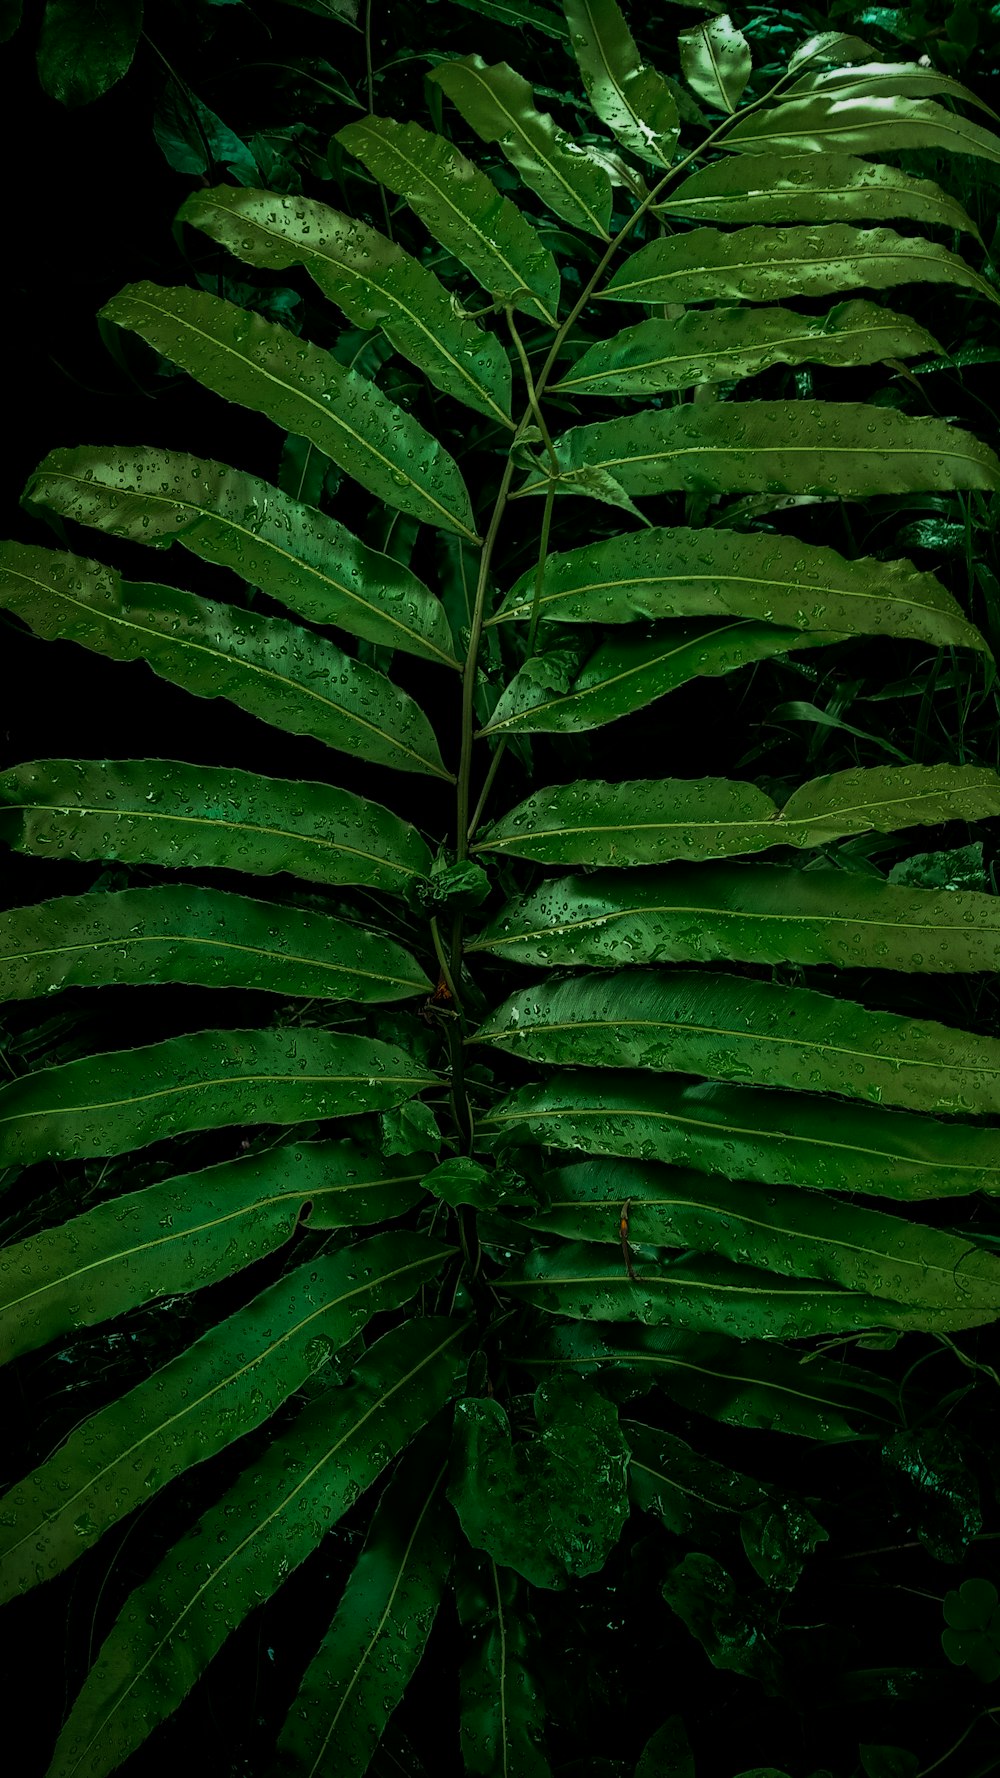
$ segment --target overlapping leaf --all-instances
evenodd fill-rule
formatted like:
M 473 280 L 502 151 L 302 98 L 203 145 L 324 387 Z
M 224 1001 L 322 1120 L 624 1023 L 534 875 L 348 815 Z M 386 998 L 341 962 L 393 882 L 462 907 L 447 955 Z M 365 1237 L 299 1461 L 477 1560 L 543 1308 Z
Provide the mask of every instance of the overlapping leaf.
M 847 154 L 812 153 L 807 156 L 769 152 L 764 155 L 717 161 L 695 171 L 674 188 L 669 186 L 655 207 L 658 212 L 703 221 L 739 223 L 823 223 L 846 219 L 871 224 L 899 218 L 927 225 L 956 229 L 979 236 L 975 225 L 955 199 L 930 180 L 916 178 L 889 164 L 875 164 Z
M 176 541 L 200 558 L 225 566 L 310 622 L 338 627 L 355 636 L 442 664 L 456 665 L 451 636 L 441 603 L 409 568 L 361 542 L 336 521 L 259 478 L 212 461 L 148 447 L 84 448 L 51 452 L 29 480 L 25 500 L 116 536 L 162 548 Z
M 381 327 L 396 349 L 423 371 L 438 388 L 501 424 L 510 425 L 511 378 L 509 362 L 497 337 L 479 327 L 461 311 L 446 288 L 418 259 L 370 227 L 313 199 L 224 186 L 192 193 L 179 210 L 178 219 L 200 229 L 246 263 L 270 270 L 302 265 L 328 299 L 336 303 L 357 327 Z
M 285 620 L 203 598 L 166 585 L 124 582 L 114 569 L 84 557 L 7 542 L 0 547 L 0 603 L 48 639 L 69 640 L 115 660 L 143 660 L 158 675 L 203 699 L 221 697 L 285 732 L 303 734 L 376 764 L 448 778 L 433 731 L 420 706 L 376 669 L 345 654 L 332 643 Z
M 206 292 L 182 288 L 166 289 L 144 281 L 127 287 L 102 308 L 100 317 L 136 334 L 216 394 L 265 415 L 289 431 L 306 438 L 377 499 L 428 524 L 475 540 L 475 526 L 468 492 L 455 462 L 431 434 L 363 375 L 342 367 L 329 352 L 296 336 L 283 327 Z
M 27 762 L 0 773 L 0 838 L 16 850 L 48 858 L 101 859 L 155 863 L 173 869 L 215 867 L 262 875 L 285 871 L 327 884 L 360 884 L 399 895 L 430 870 L 430 852 L 415 828 L 378 804 L 330 785 L 267 777 L 227 767 L 195 765 L 169 760 L 82 761 L 65 759 Z
M 995 122 L 999 121 L 989 105 L 953 77 L 926 63 L 865 62 L 847 67 L 839 67 L 806 73 L 784 92 L 783 98 L 793 100 L 805 94 L 818 93 L 825 96 L 836 95 L 840 98 L 876 96 L 884 92 L 890 96 L 925 97 L 941 94 L 958 101 L 972 105 L 987 113 Z
M 488 1557 L 477 1563 L 467 1559 L 457 1587 L 457 1602 L 467 1650 L 460 1677 L 461 1745 L 465 1771 L 475 1778 L 493 1778 L 498 1771 L 519 1778 L 553 1778 L 543 1744 L 544 1710 L 529 1664 L 530 1648 L 528 1628 L 521 1600 L 523 1585 L 514 1574 Z
M 646 161 L 667 168 L 674 157 L 678 128 L 677 108 L 669 87 L 656 70 L 643 64 L 616 0 L 561 0 L 570 32 L 572 48 L 593 110 L 624 146 Z
M 834 97 L 818 93 L 746 115 L 721 140 L 721 146 L 730 151 L 758 155 L 841 151 L 860 156 L 926 148 L 981 157 L 991 162 L 1000 162 L 1000 141 L 994 133 L 931 100 L 892 96 Z
M 681 66 L 688 83 L 709 108 L 733 115 L 751 73 L 751 53 L 747 41 L 728 16 L 723 14 L 680 33 L 678 43 Z
M 121 1154 L 182 1133 L 242 1124 L 295 1123 L 395 1106 L 433 1083 L 436 1077 L 395 1046 L 365 1037 L 337 1035 L 315 1030 L 266 1029 L 202 1031 L 131 1049 L 114 1051 L 38 1070 L 0 1088 L 0 1165 L 27 1164 L 41 1159 Z

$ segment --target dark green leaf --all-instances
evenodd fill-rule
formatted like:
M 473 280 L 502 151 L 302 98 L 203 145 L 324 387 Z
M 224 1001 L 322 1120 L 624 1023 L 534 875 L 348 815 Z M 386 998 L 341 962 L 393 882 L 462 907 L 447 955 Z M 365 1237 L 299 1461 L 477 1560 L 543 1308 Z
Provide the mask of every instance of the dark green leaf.
M 663 1778 L 663 1774 L 669 1773 L 671 1778 L 695 1778 L 695 1766 L 681 1716 L 672 1716 L 655 1731 L 646 1744 L 633 1778 Z
M 546 36 L 562 41 L 566 39 L 568 34 L 563 20 L 545 4 L 538 4 L 536 0 L 455 0 L 456 4 L 485 18 L 494 19 L 503 24 L 519 29 L 537 30 Z
M 172 78 L 167 82 L 159 99 L 153 121 L 153 134 L 168 164 L 177 171 L 202 177 L 216 176 L 220 168 L 226 168 L 240 185 L 258 184 L 262 173 L 249 146 L 187 86 Z
M 703 1647 L 713 1666 L 759 1681 L 770 1694 L 781 1689 L 781 1668 L 778 1654 L 768 1638 L 766 1624 L 759 1610 L 746 1597 L 726 1569 L 711 1556 L 689 1551 L 672 1570 L 662 1589 L 664 1598 Z
M 562 0 L 573 49 L 587 93 L 596 114 L 625 147 L 646 161 L 668 168 L 674 156 L 679 125 L 677 107 L 667 84 L 655 69 L 643 63 L 616 0 Z
M 46 0 L 37 52 L 38 75 L 45 92 L 67 106 L 85 105 L 102 96 L 125 74 L 131 64 L 143 23 L 143 0 Z
M 735 1530 L 743 1513 L 767 1500 L 767 1490 L 753 1479 L 711 1459 L 675 1435 L 630 1419 L 621 1422 L 630 1450 L 629 1485 L 632 1498 L 642 1510 L 655 1513 L 672 1533 L 702 1542 L 715 1543 Z
M 901 218 L 926 225 L 957 229 L 978 237 L 977 227 L 953 197 L 929 180 L 917 179 L 893 166 L 868 162 L 845 154 L 812 153 L 807 156 L 771 154 L 718 161 L 697 170 L 659 200 L 656 210 L 700 221 L 740 223 L 830 223 L 842 218 L 871 224 Z
M 469 1651 L 461 1669 L 460 1691 L 462 1759 L 469 1778 L 497 1778 L 497 1774 L 509 1774 L 509 1778 L 553 1778 L 543 1749 L 544 1707 L 526 1660 L 530 1649 L 525 1614 L 518 1609 L 521 1589 L 516 1576 L 487 1558 L 474 1566 L 469 1561 L 458 1592 L 459 1614 Z

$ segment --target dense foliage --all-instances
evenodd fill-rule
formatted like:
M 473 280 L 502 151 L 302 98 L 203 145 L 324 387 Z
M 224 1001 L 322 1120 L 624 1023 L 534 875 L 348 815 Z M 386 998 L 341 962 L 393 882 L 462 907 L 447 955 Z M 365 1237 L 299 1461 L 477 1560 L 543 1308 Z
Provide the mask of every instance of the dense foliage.
M 150 125 L 169 167 L 191 178 L 162 278 L 140 277 L 102 302 L 100 321 L 145 435 L 52 448 L 32 473 L 0 563 L 0 604 L 14 657 L 92 688 L 73 708 L 79 745 L 0 769 L 0 824 L 12 885 L 0 917 L 2 1211 L 0 1307 L 11 1440 L 0 1547 L 9 1646 L 41 1676 L 52 1710 L 21 1732 L 53 1778 L 159 1774 L 192 1757 L 211 1772 L 721 1778 L 764 1770 L 805 1778 L 974 1778 L 1000 1758 L 999 1402 L 1000 1230 L 996 651 L 1000 613 L 991 498 L 1000 484 L 987 382 L 999 295 L 991 259 L 1000 128 L 977 86 L 997 35 L 992 13 L 958 5 L 829 17 L 668 7 L 626 21 L 614 0 L 455 0 L 357 21 L 343 0 L 300 0 L 269 65 L 310 108 L 280 128 L 248 79 L 237 129 L 170 64 Z M 52 100 L 101 107 L 142 74 L 152 3 L 75 9 L 47 0 L 36 56 Z M 210 47 L 244 8 L 201 3 L 189 11 Z

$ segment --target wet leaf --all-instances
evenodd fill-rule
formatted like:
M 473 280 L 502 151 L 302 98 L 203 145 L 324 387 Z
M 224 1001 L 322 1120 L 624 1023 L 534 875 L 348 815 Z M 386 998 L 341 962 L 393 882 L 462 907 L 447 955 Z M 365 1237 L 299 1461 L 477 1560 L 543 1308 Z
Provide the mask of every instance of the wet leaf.
M 874 164 L 846 154 L 814 153 L 804 156 L 779 152 L 717 161 L 699 169 L 664 194 L 655 207 L 658 212 L 703 221 L 748 224 L 827 223 L 843 219 L 872 224 L 899 218 L 926 225 L 957 229 L 978 237 L 977 227 L 954 198 L 930 180 L 918 179 L 889 164 Z
M 732 115 L 736 109 L 751 72 L 751 53 L 747 41 L 728 16 L 724 14 L 680 33 L 678 43 L 681 65 L 686 78 L 698 97 L 711 109 Z
M 678 114 L 674 99 L 662 76 L 642 61 L 616 0 L 562 0 L 573 51 L 591 104 L 598 118 L 612 131 L 622 145 L 646 161 L 668 168 L 674 156 L 678 131 Z

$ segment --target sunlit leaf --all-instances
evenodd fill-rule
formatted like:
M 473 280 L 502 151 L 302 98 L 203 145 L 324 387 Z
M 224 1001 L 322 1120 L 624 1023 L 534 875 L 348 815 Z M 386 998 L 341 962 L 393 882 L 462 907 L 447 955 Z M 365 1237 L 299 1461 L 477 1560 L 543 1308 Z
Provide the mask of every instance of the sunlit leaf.
M 690 86 L 709 108 L 729 114 L 734 113 L 751 73 L 751 52 L 746 39 L 725 13 L 724 14 L 680 33 L 678 43 L 681 66 Z
M 594 112 L 624 146 L 645 160 L 668 168 L 674 156 L 678 129 L 677 107 L 667 85 L 657 71 L 643 63 L 616 0 L 562 0 L 575 57 Z
M 784 98 L 795 100 L 807 94 L 836 95 L 839 99 L 873 97 L 885 92 L 892 98 L 902 95 L 908 97 L 928 97 L 938 94 L 975 106 L 997 121 L 997 116 L 985 102 L 963 84 L 932 66 L 913 62 L 894 63 L 869 61 L 858 64 L 805 73 L 790 87 L 785 89 Z
M 819 93 L 747 115 L 720 139 L 725 150 L 755 154 L 824 153 L 835 151 L 861 155 L 891 153 L 908 149 L 935 148 L 1000 162 L 1000 141 L 994 133 L 931 100 L 892 95 L 838 98 Z
M 695 171 L 677 186 L 668 189 L 655 207 L 659 211 L 700 221 L 717 221 L 743 224 L 833 222 L 841 218 L 871 224 L 898 218 L 968 232 L 978 237 L 978 229 L 954 198 L 928 179 L 918 179 L 890 165 L 872 163 L 844 154 L 779 155 L 771 152 L 758 158 L 749 155 L 735 160 L 721 160 Z

